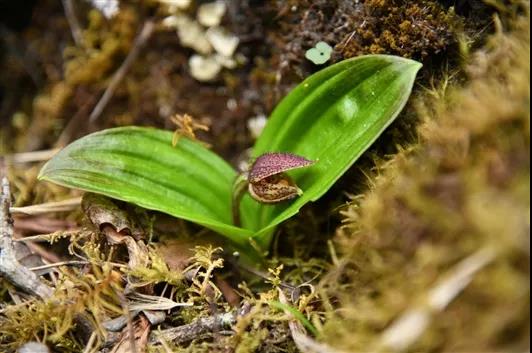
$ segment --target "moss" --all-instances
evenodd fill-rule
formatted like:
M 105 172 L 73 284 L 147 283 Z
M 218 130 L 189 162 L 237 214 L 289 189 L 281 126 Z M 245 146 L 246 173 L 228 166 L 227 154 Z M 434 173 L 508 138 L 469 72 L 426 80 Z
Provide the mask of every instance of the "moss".
M 412 58 L 426 62 L 437 61 L 438 55 L 451 49 L 456 49 L 457 38 L 464 31 L 463 18 L 455 14 L 452 8 L 444 8 L 438 1 L 428 0 L 409 2 L 398 0 L 385 1 L 377 0 L 351 1 L 311 1 L 277 2 L 277 10 L 281 32 L 275 31 L 272 35 L 272 41 L 278 47 L 283 44 L 278 53 L 274 52 L 274 66 L 278 67 L 285 80 L 307 76 L 308 72 L 317 69 L 304 59 L 304 52 L 321 40 L 334 47 L 333 62 L 365 54 L 389 54 Z
M 122 313 L 119 298 L 115 291 L 122 291 L 118 282 L 119 278 L 109 266 L 90 274 L 62 269 L 52 297 L 44 301 L 36 300 L 29 300 L 17 305 L 10 305 L 4 309 L 0 319 L 0 350 L 10 352 L 29 341 L 36 340 L 52 345 L 57 352 L 79 352 L 84 345 L 75 334 L 75 329 L 80 316 L 83 315 L 85 322 L 97 329 L 98 339 L 102 338 L 103 330 L 99 324 L 106 315 L 116 315 Z
M 41 135 L 43 131 L 54 131 L 57 127 L 58 121 L 64 113 L 67 106 L 74 93 L 74 88 L 64 81 L 60 81 L 52 84 L 33 100 L 33 112 L 32 123 L 26 131 L 25 137 L 37 136 Z M 24 139 L 18 142 L 26 146 L 19 146 L 18 150 L 28 148 L 31 150 L 38 148 L 40 143 L 29 139 Z
M 456 42 L 456 35 L 461 28 L 459 20 L 452 10 L 446 10 L 436 2 L 431 1 L 411 2 L 405 5 L 404 1 L 397 1 L 365 0 L 363 12 L 368 15 L 351 22 L 352 35 L 336 44 L 336 48 L 343 58 L 347 58 L 365 54 L 393 54 L 405 57 L 423 60 L 430 56 L 444 51 Z
M 340 304 L 337 310 L 332 310 L 324 328 L 324 339 L 335 347 L 346 350 L 363 351 L 377 344 L 386 328 L 406 310 L 417 306 L 444 273 L 479 249 L 486 247 L 496 249 L 496 260 L 477 274 L 471 284 L 442 312 L 435 312 L 428 328 L 417 342 L 410 347 L 410 351 L 482 351 L 527 350 L 529 346 L 529 321 L 530 293 L 529 250 L 530 208 L 530 153 L 529 18 L 521 17 L 491 37 L 486 47 L 473 55 L 468 70 L 470 82 L 462 88 L 434 90 L 418 101 L 418 114 L 424 119 L 419 129 L 420 142 L 398 154 L 380 168 L 372 190 L 354 201 L 344 210 L 345 224 L 337 234 L 337 248 L 341 250 L 340 267 L 330 273 L 323 282 L 327 297 L 336 298 Z
M 124 5 L 113 21 L 107 22 L 101 13 L 96 10 L 91 10 L 88 15 L 88 27 L 84 32 L 83 36 L 85 47 L 81 48 L 73 47 L 68 48 L 65 53 L 67 60 L 65 67 L 65 78 L 68 84 L 72 85 L 96 83 L 98 84 L 112 72 L 116 65 L 117 59 L 123 58 L 129 51 L 134 38 L 136 34 L 139 23 L 136 13 L 133 8 Z

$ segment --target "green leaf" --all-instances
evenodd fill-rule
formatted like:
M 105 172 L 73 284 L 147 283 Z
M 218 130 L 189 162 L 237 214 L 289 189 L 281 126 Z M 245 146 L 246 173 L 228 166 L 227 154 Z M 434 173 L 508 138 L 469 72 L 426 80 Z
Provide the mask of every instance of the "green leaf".
M 140 127 L 126 127 L 107 130 L 89 135 L 66 147 L 44 166 L 39 177 L 63 185 L 101 194 L 197 223 L 224 235 L 240 248 L 250 249 L 250 237 L 262 248 L 268 248 L 272 232 L 278 224 L 297 213 L 303 205 L 322 196 L 374 141 L 399 113 L 409 97 L 416 74 L 421 65 L 415 61 L 389 56 L 367 56 L 341 62 L 311 76 L 290 93 L 274 111 L 262 135 L 255 145 L 253 155 L 257 157 L 267 152 L 290 152 L 318 162 L 307 168 L 289 172 L 304 193 L 295 200 L 274 206 L 259 204 L 246 195 L 240 207 L 243 229 L 232 225 L 231 192 L 236 173 L 226 162 L 197 142 L 182 137 L 176 147 L 171 147 L 172 132 Z
M 182 137 L 176 147 L 172 147 L 172 132 L 149 128 L 133 127 L 125 127 L 101 131 L 79 139 L 62 150 L 44 166 L 39 175 L 40 179 L 52 181 L 62 185 L 105 195 L 120 200 L 130 202 L 145 208 L 162 212 L 200 224 L 226 236 L 235 243 L 244 247 L 249 245 L 248 239 L 253 233 L 231 225 L 231 185 L 237 174 L 224 160 L 200 144 Z
M 243 199 L 241 207 L 242 221 L 244 227 L 255 231 L 255 235 L 265 247 L 269 242 L 269 235 L 277 225 L 297 213 L 303 205 L 322 196 L 335 182 L 362 154 L 394 120 L 407 102 L 417 73 L 421 66 L 418 62 L 393 56 L 375 55 L 346 60 L 331 66 L 313 75 L 301 83 L 280 103 L 271 116 L 253 151 L 254 158 L 266 152 L 290 152 L 318 162 L 310 167 L 290 173 L 299 187 L 304 191 L 303 195 L 292 202 L 281 203 L 275 206 L 260 204 L 247 196 Z

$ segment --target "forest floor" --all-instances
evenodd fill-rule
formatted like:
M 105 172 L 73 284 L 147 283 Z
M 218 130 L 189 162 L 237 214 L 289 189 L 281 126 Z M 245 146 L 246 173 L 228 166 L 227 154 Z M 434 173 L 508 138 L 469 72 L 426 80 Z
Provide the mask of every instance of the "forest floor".
M 93 7 L 90 1 L 40 0 L 0 6 L 0 177 L 5 177 L 0 202 L 0 352 L 219 352 L 530 351 L 530 22 L 528 1 L 508 0 L 477 1 L 325 0 L 223 0 L 223 11 L 201 17 L 202 1 L 122 0 L 112 15 Z M 337 61 L 367 54 L 390 54 L 414 59 L 424 63 L 409 103 L 398 119 L 322 199 L 309 205 L 279 228 L 262 269 L 241 264 L 212 231 L 165 215 L 36 180 L 41 166 L 59 149 L 86 134 L 115 126 L 138 125 L 177 130 L 173 116 L 187 114 L 209 129 L 196 136 L 235 167 L 245 159 L 260 126 L 279 101 L 304 78 Z M 205 32 L 220 26 L 239 46 L 219 48 L 229 51 L 228 62 L 194 65 L 192 57 L 214 53 L 205 46 Z M 334 48 L 326 65 L 315 65 L 304 54 L 322 40 Z

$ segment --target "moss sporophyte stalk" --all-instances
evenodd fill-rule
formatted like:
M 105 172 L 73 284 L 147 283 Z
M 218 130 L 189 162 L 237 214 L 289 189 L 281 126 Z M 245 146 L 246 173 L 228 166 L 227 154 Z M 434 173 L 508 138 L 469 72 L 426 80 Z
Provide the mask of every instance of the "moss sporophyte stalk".
M 370 55 L 342 61 L 315 73 L 300 84 L 277 105 L 252 150 L 254 162 L 248 172 L 240 175 L 223 159 L 194 138 L 194 126 L 187 125 L 189 134 L 180 131 L 178 138 L 169 131 L 132 126 L 105 130 L 84 137 L 67 146 L 42 168 L 40 178 L 66 186 L 104 195 L 199 224 L 225 237 L 242 253 L 254 254 L 258 246 L 260 254 L 267 252 L 276 226 L 298 213 L 302 206 L 319 198 L 335 183 L 393 121 L 407 102 L 421 64 L 412 60 L 386 55 Z

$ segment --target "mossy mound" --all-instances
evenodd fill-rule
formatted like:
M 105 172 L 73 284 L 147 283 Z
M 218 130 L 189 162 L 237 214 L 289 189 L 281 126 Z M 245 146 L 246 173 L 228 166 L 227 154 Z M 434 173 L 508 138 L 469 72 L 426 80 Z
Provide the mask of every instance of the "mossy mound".
M 354 201 L 343 211 L 345 224 L 338 232 L 336 240 L 342 255 L 338 267 L 323 280 L 324 289 L 339 307 L 325 324 L 324 339 L 334 347 L 348 351 L 396 350 L 421 351 L 525 351 L 529 349 L 530 270 L 530 153 L 529 18 L 519 18 L 506 34 L 501 27 L 489 41 L 486 48 L 475 53 L 468 68 L 470 80 L 464 87 L 429 91 L 417 107 L 423 121 L 419 128 L 420 142 L 395 156 L 380 168 L 371 191 Z M 441 307 L 434 306 L 435 289 L 458 274 L 465 264 L 463 260 L 472 261 L 478 251 L 492 251 L 493 257 L 479 268 L 452 297 L 450 303 Z M 411 340 L 410 335 L 420 328 L 419 339 Z M 413 313 L 425 313 L 415 319 Z M 399 327 L 406 330 L 391 332 Z

